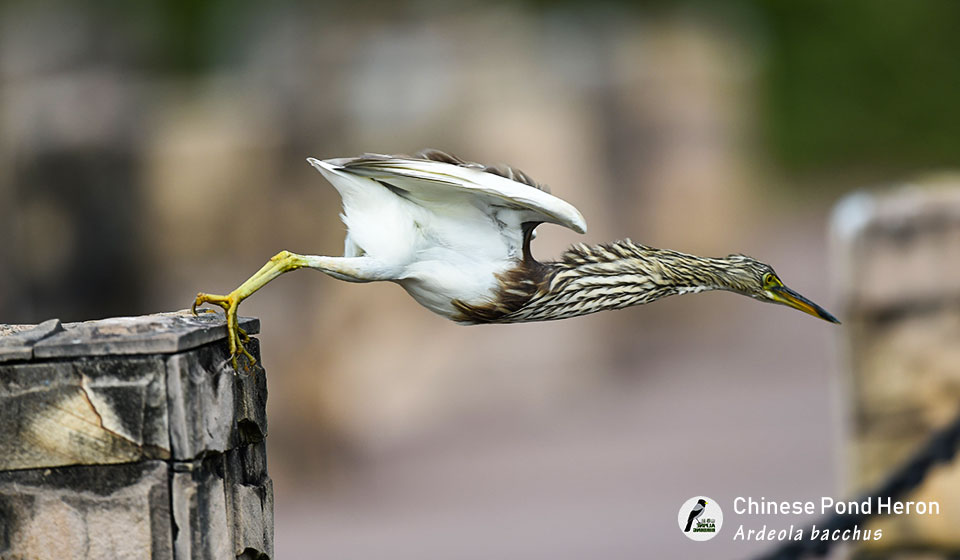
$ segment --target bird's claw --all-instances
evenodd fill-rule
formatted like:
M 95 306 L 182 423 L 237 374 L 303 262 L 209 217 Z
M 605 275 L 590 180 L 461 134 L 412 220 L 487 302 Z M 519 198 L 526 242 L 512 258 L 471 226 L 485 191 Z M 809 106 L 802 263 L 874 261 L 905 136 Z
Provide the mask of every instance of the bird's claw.
M 228 334 L 228 342 L 231 364 L 234 369 L 239 371 L 237 357 L 241 355 L 245 356 L 250 366 L 256 364 L 256 360 L 245 347 L 243 343 L 249 343 L 251 337 L 239 325 L 237 310 L 241 299 L 234 293 L 225 296 L 202 293 L 198 294 L 190 310 L 194 315 L 198 314 L 197 307 L 208 303 L 219 306 L 225 311 Z

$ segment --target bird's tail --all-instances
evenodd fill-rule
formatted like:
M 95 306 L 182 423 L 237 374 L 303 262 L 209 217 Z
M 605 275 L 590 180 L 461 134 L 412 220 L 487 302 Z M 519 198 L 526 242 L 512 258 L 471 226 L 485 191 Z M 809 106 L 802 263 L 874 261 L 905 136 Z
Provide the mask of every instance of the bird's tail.
M 693 520 L 692 518 L 688 520 L 688 521 L 685 528 L 684 527 L 684 532 L 688 532 L 691 530 L 692 522 L 693 524 Z

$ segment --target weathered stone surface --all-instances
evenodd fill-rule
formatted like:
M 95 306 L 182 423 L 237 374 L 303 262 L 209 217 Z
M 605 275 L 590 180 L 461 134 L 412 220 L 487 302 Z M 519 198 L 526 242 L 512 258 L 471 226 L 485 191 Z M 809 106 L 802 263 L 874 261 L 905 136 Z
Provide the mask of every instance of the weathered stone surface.
M 55 321 L 33 330 L 28 326 L 0 326 L 0 346 L 18 353 L 0 367 L 0 478 L 0 560 L 138 558 L 157 560 L 244 558 L 268 560 L 273 554 L 273 488 L 266 469 L 266 375 L 260 365 L 236 372 L 230 367 L 225 339 L 208 338 L 224 331 L 221 316 L 208 315 L 195 319 L 180 313 L 67 325 L 61 331 Z M 49 347 L 56 358 L 44 358 L 38 345 L 69 335 Z M 259 358 L 259 344 L 252 338 L 247 349 Z M 245 320 L 249 333 L 256 331 L 257 320 Z M 73 355 L 82 349 L 90 355 Z
M 242 447 L 230 451 L 226 456 L 225 467 L 226 479 L 228 483 L 228 509 L 233 515 L 233 541 L 235 545 L 234 553 L 238 557 L 261 559 L 263 554 L 273 556 L 273 489 L 272 482 L 267 475 L 266 448 L 262 443 Z
M 169 484 L 169 465 L 162 461 L 146 461 L 123 465 L 89 466 L 0 472 L 0 558 L 10 560 L 115 559 L 173 560 Z
M 266 559 L 273 556 L 273 487 L 266 471 L 265 444 L 261 442 L 187 462 L 146 461 L 119 465 L 82 466 L 0 472 L 0 558 L 7 560 L 80 559 L 175 559 L 218 560 L 228 558 Z
M 0 363 L 15 360 L 27 360 L 31 358 L 33 353 L 33 346 L 42 339 L 63 331 L 63 326 L 58 319 L 52 319 L 36 325 L 12 325 L 0 330 Z
M 146 458 L 166 458 L 170 456 L 165 381 L 166 368 L 162 357 L 136 357 L 122 358 L 105 357 L 101 359 L 10 364 L 0 364 L 0 424 L 5 427 L 0 433 L 0 470 L 35 468 L 77 464 L 103 464 L 129 462 Z
M 173 476 L 173 513 L 175 522 L 180 529 L 174 539 L 175 557 L 199 560 L 231 558 L 232 547 L 226 504 L 226 496 L 223 479 L 215 471 L 216 465 L 206 465 L 202 463 L 196 464 L 178 465 L 178 469 Z
M 188 460 L 208 451 L 225 451 L 245 444 L 263 440 L 267 432 L 265 375 L 259 364 L 251 368 L 241 368 L 241 372 L 235 372 L 229 362 L 225 344 L 169 356 L 167 360 L 167 391 L 169 402 L 171 450 L 175 459 Z M 259 357 L 259 347 L 256 339 L 251 339 L 248 349 L 255 357 Z
M 838 285 L 843 301 L 851 381 L 846 384 L 851 390 L 852 456 L 851 496 L 876 485 L 917 450 L 931 433 L 949 423 L 960 411 L 960 314 L 955 302 L 960 301 L 960 176 L 942 176 L 935 180 L 888 191 L 856 194 L 841 202 L 834 216 L 833 235 Z M 951 503 L 960 493 L 960 463 L 934 470 L 905 500 L 940 501 L 940 516 L 890 516 L 871 521 L 871 528 L 882 528 L 884 538 L 864 545 L 859 549 L 884 554 L 921 550 L 960 553 L 960 511 Z
M 265 445 L 261 442 L 187 463 L 178 463 L 173 478 L 173 510 L 177 526 L 188 530 L 181 530 L 175 540 L 176 557 L 209 560 L 224 558 L 268 558 L 273 556 L 273 493 L 272 482 L 266 474 Z
M 177 312 L 134 317 L 119 317 L 86 322 L 65 324 L 62 332 L 44 338 L 33 345 L 33 355 L 38 358 L 55 358 L 108 355 L 174 353 L 197 347 L 226 337 L 226 330 L 222 313 L 202 313 L 196 316 L 186 310 Z M 249 334 L 259 333 L 259 321 L 254 318 L 241 317 L 240 326 Z
M 267 428 L 265 375 L 260 365 L 235 373 L 230 366 L 225 342 L 174 354 L 137 355 L 16 362 L 0 363 L 0 422 L 8 428 L 0 431 L 0 470 L 34 468 L 78 464 L 106 464 L 158 458 L 189 460 L 209 451 L 223 451 L 265 438 Z M 179 315 L 169 314 L 146 317 L 144 324 L 156 325 L 159 317 L 176 325 L 162 330 L 186 337 Z M 133 327 L 139 339 L 150 339 L 141 326 Z M 260 355 L 256 338 L 248 346 L 252 354 Z M 206 332 L 210 327 L 195 327 Z

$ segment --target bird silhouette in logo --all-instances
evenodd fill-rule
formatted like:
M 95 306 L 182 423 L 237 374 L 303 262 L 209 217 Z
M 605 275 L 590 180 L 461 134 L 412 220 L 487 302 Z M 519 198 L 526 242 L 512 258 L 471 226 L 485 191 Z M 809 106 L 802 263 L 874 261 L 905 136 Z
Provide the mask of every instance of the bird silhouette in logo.
M 688 519 L 684 532 L 689 532 L 694 521 L 695 520 L 703 515 L 707 502 L 703 499 L 699 499 L 689 514 Z

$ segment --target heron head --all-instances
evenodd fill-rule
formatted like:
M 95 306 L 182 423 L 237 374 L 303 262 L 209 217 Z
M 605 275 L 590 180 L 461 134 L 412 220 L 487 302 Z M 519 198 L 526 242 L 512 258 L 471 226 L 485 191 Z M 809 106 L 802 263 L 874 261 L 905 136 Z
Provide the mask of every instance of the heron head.
M 762 301 L 784 305 L 801 311 L 832 323 L 841 323 L 835 317 L 820 306 L 785 285 L 771 266 L 744 255 L 731 255 L 727 258 L 737 264 L 736 283 L 734 289 L 746 295 Z

